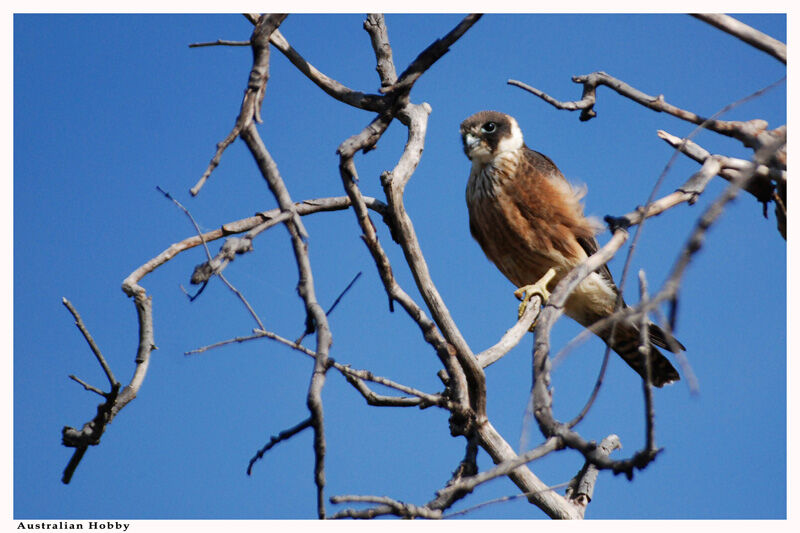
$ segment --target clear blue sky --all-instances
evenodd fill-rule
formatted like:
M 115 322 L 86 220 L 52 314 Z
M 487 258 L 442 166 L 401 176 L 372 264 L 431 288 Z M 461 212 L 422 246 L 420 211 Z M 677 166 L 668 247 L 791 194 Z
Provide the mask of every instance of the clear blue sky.
M 310 360 L 266 339 L 186 357 L 187 350 L 251 332 L 253 322 L 241 304 L 216 278 L 193 304 L 179 290 L 205 255 L 198 247 L 142 280 L 153 300 L 157 346 L 141 395 L 117 416 L 98 447 L 90 448 L 69 487 L 59 481 L 72 451 L 59 445 L 62 425 L 80 426 L 92 416 L 100 399 L 67 378 L 70 373 L 100 387 L 106 380 L 60 300 L 67 296 L 77 307 L 120 380 L 129 381 L 137 345 L 136 311 L 119 286 L 128 274 L 171 244 L 195 233 L 184 214 L 155 190 L 158 185 L 186 204 L 205 231 L 276 205 L 241 141 L 231 146 L 197 199 L 188 194 L 236 118 L 252 60 L 247 47 L 188 49 L 189 42 L 248 39 L 253 26 L 241 16 L 14 16 L 14 518 L 313 518 L 315 514 L 311 431 L 275 447 L 246 477 L 247 461 L 272 435 L 305 419 Z M 706 116 L 784 76 L 780 62 L 687 15 L 485 16 L 415 85 L 411 100 L 432 105 L 423 161 L 407 187 L 406 201 L 434 280 L 475 353 L 495 343 L 517 316 L 511 284 L 487 261 L 469 233 L 463 192 L 469 168 L 458 138 L 459 121 L 481 108 L 505 111 L 518 119 L 529 146 L 550 156 L 570 180 L 587 184 L 586 211 L 593 215 L 624 214 L 643 202 L 673 152 L 655 134 L 659 128 L 683 137 L 692 126 L 646 109 L 601 88 L 596 118 L 587 123 L 505 83 L 515 77 L 566 101 L 581 97 L 570 76 L 603 70 L 646 92 Z M 700 384 L 700 395 L 691 395 L 684 381 L 656 392 L 657 441 L 666 451 L 632 481 L 601 473 L 587 518 L 782 518 L 786 516 L 786 244 L 750 195 L 743 195 L 724 213 L 685 275 L 676 330 Z M 326 494 L 386 495 L 420 505 L 431 499 L 463 457 L 464 441 L 449 436 L 445 411 L 371 407 L 333 370 L 324 392 L 328 445 Z M 326 308 L 359 270 L 363 275 L 331 316 L 334 359 L 433 393 L 439 391 L 438 361 L 401 308 L 392 313 L 351 211 L 305 218 L 318 297 Z M 328 98 L 275 50 L 260 130 L 295 200 L 343 195 L 334 151 L 341 141 L 362 129 L 374 116 Z M 254 252 L 235 261 L 225 274 L 247 296 L 271 331 L 293 339 L 303 331 L 304 310 L 295 292 L 296 268 L 285 229 L 277 226 L 256 240 Z M 291 15 L 280 29 L 294 47 L 321 71 L 354 89 L 375 93 L 379 83 L 362 15 Z M 639 378 L 614 355 L 598 402 L 578 430 L 588 439 L 620 434 L 626 457 L 643 445 L 643 404 Z M 652 291 L 665 279 L 698 215 L 725 187 L 718 178 L 694 206 L 680 206 L 647 223 L 631 270 L 645 269 Z M 515 351 L 487 370 L 489 418 L 512 445 L 519 443 L 529 387 L 531 335 Z M 599 368 L 603 344 L 594 339 L 575 351 L 553 374 L 556 416 L 571 419 L 587 398 Z M 461 15 L 388 15 L 387 24 L 398 71 L 461 20 Z M 395 122 L 374 151 L 356 158 L 364 194 L 380 196 L 379 172 L 393 168 L 405 142 L 405 128 Z M 786 85 L 727 114 L 726 119 L 764 118 L 773 127 L 786 123 Z M 531 465 L 548 484 L 565 483 L 583 464 L 578 454 L 566 450 Z M 475 510 L 468 518 L 541 518 L 543 514 L 522 499 Z M 383 227 L 378 232 L 400 283 L 418 299 L 400 251 Z M 455 510 L 518 491 L 504 478 L 480 488 Z M 785 15 L 757 15 L 738 18 L 785 42 Z M 712 152 L 747 158 L 739 143 L 704 132 L 695 139 Z M 669 193 L 698 168 L 694 162 L 679 158 L 659 194 Z M 553 343 L 562 346 L 580 330 L 565 318 L 554 329 Z M 627 283 L 626 300 L 637 301 L 636 283 Z M 609 264 L 618 279 L 625 257 Z M 492 464 L 481 452 L 481 469 Z

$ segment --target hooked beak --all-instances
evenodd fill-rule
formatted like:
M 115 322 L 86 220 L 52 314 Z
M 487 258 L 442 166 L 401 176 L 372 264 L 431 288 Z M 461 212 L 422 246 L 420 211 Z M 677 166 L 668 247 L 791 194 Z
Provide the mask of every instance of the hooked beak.
M 472 134 L 468 133 L 463 136 L 464 153 L 469 157 L 474 148 L 477 146 L 480 141 L 480 139 Z

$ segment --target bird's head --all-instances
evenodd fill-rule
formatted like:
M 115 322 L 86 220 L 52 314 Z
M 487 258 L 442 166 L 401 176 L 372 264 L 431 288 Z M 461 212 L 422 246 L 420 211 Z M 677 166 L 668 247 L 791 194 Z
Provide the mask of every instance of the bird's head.
M 462 122 L 460 129 L 464 151 L 468 158 L 475 163 L 486 164 L 502 153 L 516 150 L 523 146 L 523 138 L 522 133 L 515 119 L 508 115 L 494 111 L 481 111 L 471 116 Z

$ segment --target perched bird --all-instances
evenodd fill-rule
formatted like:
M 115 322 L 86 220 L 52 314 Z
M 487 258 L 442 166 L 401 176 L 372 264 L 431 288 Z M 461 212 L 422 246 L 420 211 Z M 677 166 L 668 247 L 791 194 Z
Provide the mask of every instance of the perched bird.
M 544 277 L 550 269 L 554 270 L 553 286 L 573 268 L 599 248 L 594 234 L 600 229 L 597 223 L 584 216 L 580 200 L 586 191 L 574 189 L 551 160 L 542 154 L 530 149 L 524 144 L 521 130 L 513 117 L 494 111 L 482 111 L 467 118 L 460 127 L 464 150 L 472 165 L 466 190 L 471 233 L 478 242 L 486 255 L 513 284 L 521 288 L 515 293 L 518 297 L 527 292 L 528 299 L 536 289 L 532 284 L 541 280 L 547 298 L 546 286 L 550 279 Z M 591 274 L 573 291 L 565 305 L 565 313 L 586 328 L 613 313 L 619 291 L 608 268 L 604 266 Z M 611 340 L 611 326 L 592 329 L 641 376 L 645 376 L 645 359 L 638 349 L 640 341 L 639 327 L 631 321 L 618 321 Z M 657 325 L 649 324 L 652 382 L 657 388 L 681 378 L 667 358 L 654 347 L 670 349 L 663 331 Z

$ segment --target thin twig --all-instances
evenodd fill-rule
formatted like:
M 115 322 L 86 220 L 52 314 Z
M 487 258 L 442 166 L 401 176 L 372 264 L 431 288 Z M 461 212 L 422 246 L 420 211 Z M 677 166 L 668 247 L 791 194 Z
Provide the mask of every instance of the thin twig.
M 568 428 L 572 428 L 582 421 L 593 405 L 603 384 L 610 356 L 611 349 L 608 345 L 604 351 L 604 354 L 600 369 L 592 391 L 587 401 L 579 413 L 571 420 L 567 424 Z
M 639 350 L 644 357 L 645 363 L 645 378 L 642 382 L 645 410 L 645 441 L 644 450 L 656 451 L 655 436 L 655 412 L 652 387 L 652 378 L 651 345 L 649 339 L 649 327 L 650 323 L 647 314 L 642 314 L 639 324 L 640 345 Z M 639 274 L 640 300 L 642 305 L 646 305 L 649 299 L 646 277 L 644 271 L 640 269 Z
M 438 405 L 448 407 L 449 403 L 445 398 L 440 395 L 434 395 L 423 392 L 414 388 L 397 383 L 387 378 L 375 375 L 371 372 L 367 370 L 352 369 L 349 365 L 343 365 L 335 361 L 332 365 L 346 377 L 352 379 L 370 381 L 399 391 L 416 397 L 423 401 L 428 405 Z
M 68 377 L 83 386 L 85 390 L 93 392 L 105 398 L 108 397 L 107 393 L 94 386 L 90 385 L 76 376 L 71 373 Z
M 392 405 L 428 407 L 427 406 L 435 405 L 450 409 L 452 404 L 444 397 L 438 394 L 430 394 L 401 384 L 384 377 L 378 376 L 367 370 L 354 369 L 348 365 L 342 364 L 329 358 L 329 364 L 338 371 L 362 393 L 368 401 L 372 400 L 377 404 L 396 402 Z M 261 330 L 255 330 L 253 335 L 237 337 L 185 352 L 184 355 L 200 353 L 216 348 L 236 343 L 242 343 L 267 337 L 302 353 L 313 359 L 316 358 L 316 353 L 302 345 L 269 331 Z M 377 395 L 362 384 L 363 381 L 370 381 L 400 391 L 416 398 L 400 398 Z
M 336 307 L 341 300 L 344 295 L 349 291 L 362 274 L 360 270 L 337 297 L 326 312 L 325 314 L 329 316 Z
M 573 111 L 578 110 L 584 110 L 593 106 L 595 102 L 594 99 L 586 98 L 585 97 L 579 101 L 569 101 L 563 102 L 556 99 L 538 89 L 518 80 L 510 79 L 507 80 L 507 84 L 518 87 L 537 96 L 557 109 Z
M 354 278 L 350 282 L 337 297 L 334 301 L 330 307 L 325 313 L 326 316 L 329 316 L 341 300 L 344 295 L 351 289 L 354 284 L 359 278 L 363 272 L 358 272 Z M 309 322 L 308 321 L 305 332 L 294 342 L 299 345 L 306 336 L 314 331 L 313 323 Z M 260 329 L 264 329 L 263 327 Z
M 512 501 L 522 498 L 528 498 L 548 492 L 552 492 L 558 489 L 568 486 L 568 482 L 548 486 L 547 488 L 529 492 L 504 496 L 492 499 L 446 515 L 442 516 L 442 519 L 449 519 L 465 515 L 482 508 L 489 506 Z
M 305 354 L 311 357 L 315 357 L 315 352 L 307 348 L 302 345 L 269 331 L 256 329 L 253 335 L 237 337 L 205 346 L 185 352 L 184 355 L 189 355 L 203 352 L 226 345 L 245 342 L 262 338 L 268 338 L 281 343 Z
M 433 404 L 425 402 L 419 397 L 402 397 L 390 396 L 378 394 L 371 390 L 361 379 L 354 377 L 347 373 L 344 373 L 345 378 L 362 396 L 369 406 L 396 407 L 414 407 L 418 406 L 424 408 Z
M 507 475 L 521 466 L 538 459 L 560 448 L 557 439 L 551 438 L 535 448 L 519 455 L 509 460 L 502 462 L 489 470 L 460 480 L 437 492 L 437 497 L 442 498 L 450 494 L 464 491 L 469 492 L 478 486 L 487 482 L 493 479 Z
M 233 41 L 227 40 L 219 39 L 212 42 L 206 42 L 192 43 L 188 45 L 191 48 L 203 47 L 214 46 L 250 46 L 252 42 L 248 41 Z
M 83 322 L 81 317 L 78 312 L 69 300 L 62 298 L 62 303 L 69 311 L 75 320 L 76 326 L 84 337 L 103 370 L 108 380 L 111 387 L 118 387 L 119 383 L 116 379 L 110 367 L 106 361 L 99 348 Z
M 276 436 L 272 436 L 269 442 L 256 453 L 254 457 L 250 459 L 247 469 L 247 476 L 251 475 L 254 464 L 266 455 L 264 454 L 277 444 L 290 438 L 304 430 L 312 426 L 312 418 L 310 417 L 292 427 L 281 432 Z
M 189 210 L 169 193 L 165 191 L 160 187 L 156 185 L 156 189 L 178 206 L 187 216 L 195 228 L 196 232 L 202 243 L 208 259 L 207 265 L 213 261 L 210 251 L 199 226 Z M 265 328 L 260 318 L 243 294 L 231 283 L 224 277 L 221 270 L 214 272 L 232 292 L 236 295 L 246 308 L 257 324 L 260 329 L 264 330 Z M 203 279 L 204 283 L 200 290 L 193 296 L 189 296 L 192 301 L 202 292 L 206 285 L 207 279 Z M 193 275 L 192 283 L 196 283 Z M 262 226 L 268 223 L 266 221 Z
M 221 272 L 216 274 L 230 290 L 236 295 L 246 308 L 255 321 L 259 328 L 262 330 L 266 329 L 263 323 L 258 315 L 254 309 L 243 294 L 231 283 L 230 283 Z

